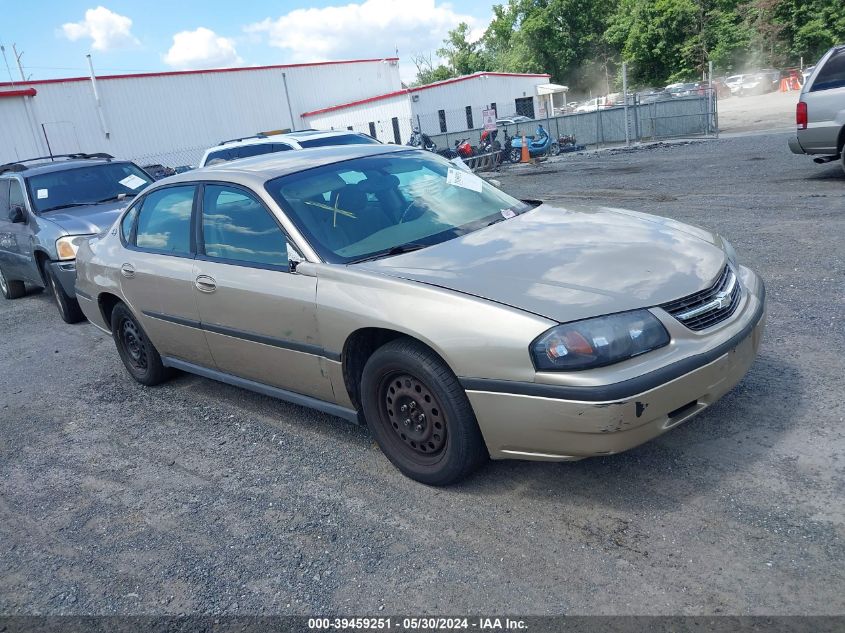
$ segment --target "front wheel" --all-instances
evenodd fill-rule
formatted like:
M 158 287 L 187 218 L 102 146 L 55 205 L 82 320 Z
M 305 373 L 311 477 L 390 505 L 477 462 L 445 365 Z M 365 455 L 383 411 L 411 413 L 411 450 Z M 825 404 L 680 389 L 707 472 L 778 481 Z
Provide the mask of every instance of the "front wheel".
M 121 359 L 130 375 L 138 382 L 147 386 L 151 386 L 161 383 L 170 377 L 170 370 L 162 364 L 160 355 L 148 338 L 138 322 L 125 304 L 120 303 L 113 308 L 111 320 L 111 327 L 114 341 Z
M 510 150 L 509 157 L 510 161 L 514 163 L 519 163 L 521 160 L 521 148 L 514 147 Z
M 552 156 L 556 156 L 560 154 L 560 148 L 558 144 L 553 142 L 550 146 L 549 149 L 549 154 Z
M 45 270 L 49 289 L 57 305 L 61 317 L 65 322 L 70 324 L 77 323 L 85 319 L 85 317 L 75 297 L 70 297 L 64 290 L 56 274 L 49 265 L 45 265 Z
M 454 483 L 466 477 L 487 460 L 488 454 L 471 406 L 465 392 L 448 366 L 428 348 L 414 340 L 404 338 L 393 341 L 376 350 L 365 365 L 361 389 L 364 413 L 369 427 L 381 449 L 392 463 L 406 476 L 428 485 L 441 486 Z

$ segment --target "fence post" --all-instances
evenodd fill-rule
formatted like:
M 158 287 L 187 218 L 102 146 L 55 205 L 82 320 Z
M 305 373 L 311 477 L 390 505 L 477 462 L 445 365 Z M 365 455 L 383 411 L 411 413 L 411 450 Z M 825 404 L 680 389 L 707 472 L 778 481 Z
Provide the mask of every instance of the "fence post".
M 622 67 L 623 97 L 623 103 L 625 126 L 625 140 L 626 146 L 630 146 L 629 122 L 628 119 L 628 100 L 627 77 L 627 62 L 623 62 Z
M 640 109 L 639 98 L 636 94 L 633 96 L 634 116 L 634 132 L 635 138 L 638 143 L 641 142 L 640 130 L 639 121 Z

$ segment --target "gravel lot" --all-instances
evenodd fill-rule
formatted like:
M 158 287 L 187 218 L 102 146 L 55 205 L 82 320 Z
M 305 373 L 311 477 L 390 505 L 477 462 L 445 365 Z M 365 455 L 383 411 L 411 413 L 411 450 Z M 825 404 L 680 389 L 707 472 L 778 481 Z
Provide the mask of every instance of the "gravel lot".
M 842 614 L 845 610 L 842 556 L 845 549 L 845 353 L 845 176 L 837 165 L 815 166 L 808 158 L 789 155 L 783 134 L 566 156 L 552 164 L 514 168 L 501 176 L 504 187 L 523 196 L 621 206 L 662 214 L 718 230 L 732 240 L 743 261 L 758 270 L 769 284 L 769 324 L 759 359 L 740 386 L 700 417 L 627 454 L 566 464 L 496 462 L 460 486 L 438 491 L 415 483 L 395 472 L 364 429 L 330 417 L 186 374 L 159 388 L 142 388 L 126 376 L 111 341 L 89 325 L 64 326 L 45 293 L 0 304 L 0 518 L 0 614 L 358 613 L 683 614 Z

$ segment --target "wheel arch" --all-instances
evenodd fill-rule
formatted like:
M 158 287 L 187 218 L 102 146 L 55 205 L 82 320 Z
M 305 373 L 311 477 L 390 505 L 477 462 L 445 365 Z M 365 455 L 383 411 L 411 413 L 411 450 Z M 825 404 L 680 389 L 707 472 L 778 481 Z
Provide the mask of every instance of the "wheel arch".
M 37 268 L 42 284 L 42 286 L 47 287 L 47 266 L 52 260 L 50 254 L 45 250 L 41 248 L 36 248 L 34 251 L 34 255 Z
M 387 328 L 377 327 L 365 327 L 354 331 L 349 335 L 344 343 L 341 357 L 343 380 L 350 400 L 358 411 L 362 411 L 360 390 L 364 367 L 374 352 L 389 342 L 401 338 L 413 340 L 423 345 L 444 362 L 454 372 L 446 358 L 429 344 L 425 341 L 409 333 Z
M 109 330 L 111 330 L 111 319 L 114 308 L 119 303 L 123 303 L 123 300 L 118 296 L 108 292 L 103 292 L 98 295 L 97 300 L 99 310 L 104 321 Z
M 841 155 L 845 146 L 845 125 L 843 125 L 839 132 L 837 143 L 837 152 Z

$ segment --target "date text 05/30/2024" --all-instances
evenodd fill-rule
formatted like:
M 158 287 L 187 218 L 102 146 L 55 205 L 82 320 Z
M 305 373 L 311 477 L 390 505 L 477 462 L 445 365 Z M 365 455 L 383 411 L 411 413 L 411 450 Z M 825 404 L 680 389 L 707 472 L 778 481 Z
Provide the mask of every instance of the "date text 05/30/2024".
M 461 617 L 404 617 L 398 618 L 390 617 L 374 618 L 364 617 L 336 618 L 317 618 L 308 618 L 308 628 L 314 630 L 435 630 L 524 630 L 528 628 L 523 620 L 510 618 L 490 617 L 467 618 Z

